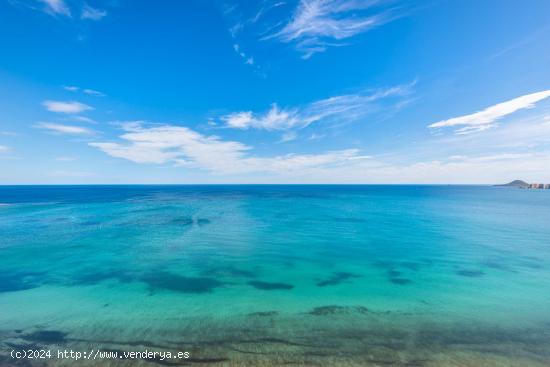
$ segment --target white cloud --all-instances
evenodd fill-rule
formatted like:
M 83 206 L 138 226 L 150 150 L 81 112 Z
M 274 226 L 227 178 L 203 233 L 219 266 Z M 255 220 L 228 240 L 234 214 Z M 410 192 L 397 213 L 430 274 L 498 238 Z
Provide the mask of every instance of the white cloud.
M 253 57 L 248 55 L 242 51 L 240 46 L 238 44 L 234 44 L 233 47 L 235 52 L 244 60 L 245 64 L 250 65 L 254 65 L 255 63 L 254 59 Z
M 474 141 L 475 146 L 484 139 L 478 136 L 460 136 L 434 141 L 435 145 L 428 147 L 429 158 L 423 160 L 421 151 L 408 149 L 394 156 L 367 156 L 355 149 L 348 149 L 310 154 L 284 154 L 260 157 L 255 155 L 250 146 L 234 141 L 226 141 L 214 136 L 206 136 L 188 128 L 174 125 L 147 125 L 143 122 L 120 123 L 123 132 L 116 141 L 94 142 L 88 144 L 111 156 L 143 164 L 170 164 L 176 169 L 201 169 L 213 174 L 208 180 L 216 181 L 216 175 L 221 175 L 220 182 L 230 182 L 234 176 L 237 182 L 350 183 L 498 183 L 520 178 L 530 181 L 540 181 L 549 178 L 547 171 L 550 154 L 550 149 L 538 148 L 534 151 L 527 151 L 523 148 L 503 149 L 497 147 L 506 143 L 509 134 L 518 136 L 518 132 L 508 125 L 509 133 L 502 135 L 505 129 L 492 131 L 490 139 L 495 145 L 488 148 L 485 152 L 475 154 L 469 142 Z M 535 119 L 527 125 L 533 125 L 530 131 L 523 130 L 526 139 L 535 136 L 550 145 L 550 126 Z M 73 157 L 57 157 L 58 161 L 71 161 Z M 453 156 L 441 156 L 447 151 L 457 151 Z M 517 128 L 526 124 L 516 123 Z
M 249 154 L 251 147 L 235 141 L 224 141 L 214 136 L 205 136 L 186 127 L 167 125 L 147 127 L 135 123 L 130 125 L 123 125 L 125 133 L 120 136 L 123 142 L 94 142 L 89 144 L 114 157 L 126 159 L 138 163 L 160 164 L 171 163 L 178 166 L 201 168 L 217 174 L 242 174 L 256 172 L 286 173 L 319 167 L 335 166 L 352 162 L 353 158 L 358 156 L 358 150 L 352 149 L 334 151 L 317 154 L 290 154 L 271 157 L 256 157 Z
M 81 19 L 85 19 L 97 21 L 100 20 L 107 15 L 107 11 L 98 9 L 92 7 L 87 4 L 84 4 L 81 14 Z
M 252 111 L 244 111 L 242 112 L 238 112 L 232 113 L 223 117 L 222 116 L 222 120 L 226 122 L 229 127 L 242 129 L 246 129 L 250 127 L 254 122 L 256 120 L 253 116 Z
M 309 140 L 317 140 L 325 138 L 326 136 L 327 135 L 323 134 L 312 133 L 309 138 Z
M 292 141 L 297 139 L 298 135 L 295 131 L 290 131 L 283 134 L 280 140 L 280 142 L 287 142 Z
M 400 162 L 394 163 L 367 156 L 362 159 L 358 156 L 349 158 L 347 163 L 331 166 L 320 166 L 294 172 L 290 175 L 281 174 L 276 177 L 268 177 L 267 182 L 314 183 L 360 183 L 385 184 L 400 183 L 433 184 L 488 184 L 505 183 L 518 178 L 538 182 L 550 181 L 550 175 L 547 168 L 550 157 L 550 151 L 521 155 L 504 153 L 499 155 L 475 157 L 471 159 L 458 159 L 449 161 L 433 159 L 414 162 L 405 162 L 403 158 Z
M 0 131 L 0 135 L 7 136 L 12 136 L 10 137 L 17 136 L 18 136 L 18 133 L 9 131 Z
M 83 112 L 88 110 L 92 110 L 93 108 L 85 104 L 79 102 L 73 101 L 55 101 L 47 100 L 42 103 L 47 110 L 51 112 L 71 114 L 75 114 Z
M 495 127 L 499 125 L 497 124 L 484 124 L 486 125 L 482 125 L 466 126 L 455 130 L 455 134 L 460 135 L 466 135 L 484 131 Z
M 519 110 L 533 108 L 537 102 L 550 97 L 550 90 L 543 91 L 526 95 L 488 107 L 481 111 L 471 114 L 440 121 L 430 124 L 428 128 L 438 128 L 458 126 L 466 126 L 454 131 L 458 134 L 467 134 L 486 130 L 496 126 L 495 122 L 502 118 Z
M 292 128 L 302 122 L 298 117 L 298 112 L 295 110 L 282 110 L 275 104 L 273 104 L 269 111 L 262 115 L 256 115 L 251 111 L 245 111 L 232 113 L 221 118 L 226 123 L 228 127 L 242 129 L 255 128 L 269 130 L 283 130 Z
M 42 122 L 35 126 L 42 129 L 50 130 L 49 131 L 61 134 L 82 135 L 89 135 L 94 133 L 92 130 L 82 127 L 70 125 L 66 125 L 54 123 Z
M 104 97 L 106 95 L 101 92 L 91 89 L 83 89 L 83 92 L 86 94 L 100 97 Z
M 70 17 L 71 16 L 71 12 L 64 0 L 40 0 L 45 6 L 45 11 L 51 14 L 57 14 L 66 16 Z
M 273 104 L 267 112 L 263 113 L 255 113 L 251 111 L 243 111 L 231 113 L 220 118 L 225 122 L 227 127 L 239 129 L 247 129 L 252 128 L 268 130 L 286 130 L 296 128 L 303 128 L 317 121 L 337 120 L 340 122 L 347 122 L 352 121 L 364 116 L 376 109 L 372 102 L 389 97 L 403 96 L 409 93 L 410 85 L 404 85 L 377 91 L 373 93 L 351 94 L 332 97 L 314 102 L 302 108 L 280 108 L 277 104 Z
M 9 147 L 2 145 L 0 145 L 0 153 L 3 153 L 9 151 L 10 149 Z
M 436 137 L 421 144 L 407 145 L 371 156 L 361 153 L 357 148 L 307 154 L 284 154 L 260 157 L 254 154 L 252 147 L 235 141 L 225 141 L 217 137 L 206 136 L 184 127 L 171 125 L 147 125 L 143 122 L 120 123 L 124 133 L 115 141 L 90 143 L 95 147 L 110 155 L 139 163 L 160 164 L 171 164 L 176 168 L 193 169 L 199 168 L 213 174 L 202 176 L 203 182 L 315 183 L 503 183 L 518 178 L 533 182 L 550 181 L 548 166 L 550 159 L 550 125 L 543 118 L 547 115 L 543 114 L 508 123 L 499 129 L 490 130 L 484 135 L 456 135 Z M 202 173 L 185 172 L 195 177 L 199 177 Z
M 55 160 L 61 162 L 69 162 L 74 161 L 78 159 L 77 157 L 67 156 L 59 156 L 61 157 L 56 157 Z
M 478 162 L 485 162 L 506 161 L 520 159 L 526 159 L 531 157 L 534 155 L 531 153 L 500 153 L 496 154 L 477 156 L 473 157 L 463 156 L 452 156 L 448 159 L 454 161 L 471 162 L 469 163 Z
M 450 160 L 464 160 L 468 158 L 468 156 L 462 155 L 453 155 L 448 158 Z
M 63 90 L 64 89 L 71 92 L 75 92 L 82 91 L 82 93 L 83 93 L 94 96 L 103 97 L 105 96 L 105 94 L 99 91 L 87 88 L 85 88 L 81 89 L 80 87 L 76 86 L 63 86 Z
M 90 118 L 83 116 L 75 115 L 77 116 L 72 116 L 67 120 L 72 120 L 84 122 L 94 124 L 98 123 L 96 121 Z
M 254 16 L 249 19 L 248 18 L 248 23 L 256 23 L 267 13 L 271 10 L 278 7 L 282 6 L 286 4 L 286 2 L 282 1 L 264 6 L 262 6 L 257 12 Z
M 371 159 L 373 158 L 373 156 L 367 155 L 358 155 L 356 156 L 351 157 L 348 159 L 352 160 L 356 160 Z
M 367 11 L 379 2 L 375 0 L 370 1 L 346 0 L 301 0 L 290 20 L 281 30 L 263 39 L 275 38 L 283 42 L 293 42 L 298 50 L 302 52 L 304 58 L 308 58 L 315 53 L 322 52 L 332 45 L 338 45 L 340 41 L 354 36 L 386 23 L 392 19 L 388 12 L 379 12 L 374 14 L 366 15 Z

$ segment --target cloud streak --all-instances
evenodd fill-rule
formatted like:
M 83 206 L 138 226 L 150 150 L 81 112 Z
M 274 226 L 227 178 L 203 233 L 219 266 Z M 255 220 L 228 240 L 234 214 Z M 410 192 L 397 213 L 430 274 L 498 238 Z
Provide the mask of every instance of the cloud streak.
M 221 119 L 227 127 L 232 128 L 246 130 L 251 128 L 271 131 L 280 130 L 287 130 L 297 128 L 304 128 L 315 122 L 324 121 L 332 121 L 347 122 L 356 120 L 366 115 L 375 110 L 374 102 L 385 98 L 405 96 L 409 93 L 411 85 L 404 85 L 377 91 L 373 93 L 366 93 L 352 94 L 336 96 L 314 102 L 302 108 L 280 108 L 277 104 L 273 104 L 267 112 L 263 113 L 255 113 L 252 111 L 244 111 L 234 112 L 221 117 Z
M 105 94 L 99 91 L 87 88 L 82 88 L 75 86 L 63 86 L 63 90 L 64 89 L 71 92 L 76 92 L 81 91 L 86 94 L 94 96 L 103 97 L 105 96 Z
M 84 5 L 81 12 L 81 19 L 86 20 L 91 20 L 96 21 L 100 20 L 108 14 L 105 10 L 97 9 L 92 7 L 87 4 L 84 4 Z
M 44 4 L 45 8 L 45 12 L 55 15 L 61 15 L 69 17 L 71 17 L 71 12 L 64 0 L 39 0 Z
M 121 142 L 93 142 L 88 145 L 99 149 L 111 156 L 126 159 L 137 163 L 154 164 L 162 164 L 171 163 L 178 166 L 204 169 L 216 174 L 239 174 L 259 172 L 285 173 L 320 167 L 336 166 L 352 162 L 360 158 L 358 149 L 350 149 L 333 151 L 316 154 L 289 154 L 270 157 L 257 157 L 250 154 L 251 147 L 236 141 L 226 141 L 214 136 L 205 136 L 186 127 L 171 125 L 165 125 L 146 127 L 141 123 L 123 124 L 124 134 L 120 135 Z
M 303 53 L 303 58 L 307 59 L 316 53 L 323 52 L 330 46 L 341 45 L 341 41 L 365 32 L 395 19 L 389 10 L 372 13 L 372 8 L 380 2 L 373 0 L 369 1 L 345 0 L 301 0 L 288 23 L 281 29 L 275 33 L 267 36 L 262 39 L 276 39 L 282 42 L 295 44 L 297 50 Z
M 60 134 L 79 135 L 90 135 L 94 133 L 92 130 L 82 127 L 70 125 L 59 124 L 55 123 L 42 122 L 38 124 L 37 123 L 36 127 L 48 130 L 52 132 Z
M 525 95 L 494 105 L 472 114 L 461 116 L 439 121 L 431 124 L 428 127 L 433 129 L 438 128 L 464 126 L 454 131 L 457 134 L 467 134 L 486 130 L 491 128 L 497 126 L 496 122 L 502 118 L 515 112 L 524 109 L 529 109 L 535 107 L 536 103 L 546 98 L 550 97 L 550 90 L 546 90 L 539 92 Z
M 105 96 L 105 94 L 101 92 L 91 89 L 83 89 L 82 91 L 86 94 L 94 96 L 103 97 Z
M 59 19 L 64 18 L 69 18 L 74 21 L 98 21 L 107 16 L 107 10 L 95 8 L 82 0 L 11 0 L 7 3 L 13 2 L 14 3 L 23 5 L 30 9 L 46 13 Z
M 71 114 L 75 114 L 83 112 L 88 110 L 92 110 L 92 107 L 82 103 L 74 101 L 59 101 L 46 100 L 42 104 L 48 111 L 58 113 Z

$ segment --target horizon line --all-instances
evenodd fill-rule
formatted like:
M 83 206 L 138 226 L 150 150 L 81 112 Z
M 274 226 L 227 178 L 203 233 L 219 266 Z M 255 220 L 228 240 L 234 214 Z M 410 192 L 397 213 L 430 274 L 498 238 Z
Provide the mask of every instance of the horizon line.
M 6 184 L 0 183 L 0 187 L 19 186 L 493 186 L 504 185 L 497 183 L 26 183 Z

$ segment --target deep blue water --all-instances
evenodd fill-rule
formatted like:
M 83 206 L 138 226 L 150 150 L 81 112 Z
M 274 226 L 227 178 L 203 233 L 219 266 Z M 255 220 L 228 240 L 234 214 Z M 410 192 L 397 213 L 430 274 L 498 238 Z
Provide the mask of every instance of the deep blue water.
M 281 364 L 286 363 L 340 365 L 403 365 L 450 366 L 549 365 L 550 357 L 548 350 L 550 319 L 550 190 L 525 190 L 490 186 L 342 185 L 208 185 L 202 186 L 0 186 L 0 350 L 6 352 L 13 344 L 70 345 L 77 349 L 98 345 L 107 347 L 192 348 L 195 356 L 217 359 L 212 364 Z M 44 331 L 55 331 L 60 338 L 53 341 L 32 337 Z

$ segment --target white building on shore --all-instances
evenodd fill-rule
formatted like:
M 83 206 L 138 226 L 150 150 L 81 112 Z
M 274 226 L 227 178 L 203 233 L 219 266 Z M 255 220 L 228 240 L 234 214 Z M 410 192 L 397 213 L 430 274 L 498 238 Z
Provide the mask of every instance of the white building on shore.
M 550 189 L 550 184 L 534 183 L 530 183 L 528 187 L 530 189 Z

